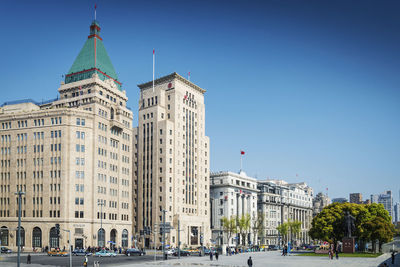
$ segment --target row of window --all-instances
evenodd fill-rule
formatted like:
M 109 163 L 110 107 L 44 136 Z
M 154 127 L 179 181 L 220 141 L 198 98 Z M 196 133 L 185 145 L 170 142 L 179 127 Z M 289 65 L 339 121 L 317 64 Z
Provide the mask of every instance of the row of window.
M 11 142 L 11 135 L 1 135 L 1 139 L 2 143 L 7 142 Z

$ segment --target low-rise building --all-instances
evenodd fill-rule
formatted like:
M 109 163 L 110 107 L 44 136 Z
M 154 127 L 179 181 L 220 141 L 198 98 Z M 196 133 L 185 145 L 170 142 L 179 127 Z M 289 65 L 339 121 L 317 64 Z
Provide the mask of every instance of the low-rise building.
M 323 194 L 322 192 L 319 192 L 315 197 L 313 200 L 313 217 L 314 217 L 323 210 L 324 207 L 328 206 L 331 202 L 328 196 Z
M 240 173 L 228 172 L 223 172 L 211 173 L 210 178 L 211 183 L 210 188 L 211 216 L 212 241 L 219 245 L 226 244 L 233 246 L 241 243 L 240 235 L 231 237 L 229 241 L 226 234 L 224 232 L 223 226 L 221 221 L 223 217 L 230 218 L 234 217 L 239 218 L 244 215 L 249 214 L 251 218 L 251 225 L 254 225 L 257 219 L 257 195 L 258 191 L 257 186 L 257 179 L 247 176 L 245 172 L 241 171 Z M 247 240 L 247 243 L 257 240 L 252 231 L 249 232 Z
M 264 235 L 260 237 L 262 243 L 268 245 L 277 245 L 282 244 L 282 238 L 276 229 L 280 224 L 291 221 L 301 221 L 301 226 L 300 233 L 296 236 L 291 236 L 291 240 L 297 245 L 305 244 L 310 242 L 310 237 L 307 235 L 311 225 L 313 210 L 313 206 L 312 202 L 313 192 L 312 188 L 304 183 L 288 183 L 282 180 L 267 180 L 258 182 L 259 193 L 258 210 L 265 215 L 264 230 L 265 228 Z

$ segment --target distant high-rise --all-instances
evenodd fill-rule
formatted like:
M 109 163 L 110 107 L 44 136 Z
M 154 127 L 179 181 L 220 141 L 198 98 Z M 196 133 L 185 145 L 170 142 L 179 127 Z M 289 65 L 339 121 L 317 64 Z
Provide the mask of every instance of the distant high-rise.
M 397 223 L 400 222 L 400 203 L 396 203 L 394 206 L 394 219 L 393 221 Z
M 387 210 L 389 214 L 392 218 L 392 220 L 394 219 L 393 206 L 393 200 L 392 191 L 390 190 L 388 190 L 383 193 L 378 195 L 371 195 L 371 203 L 374 203 L 383 204 L 385 209 Z
M 349 199 L 351 204 L 352 203 L 361 204 L 362 202 L 362 194 L 360 193 L 351 193 Z
M 332 203 L 345 203 L 349 201 L 345 198 L 333 198 L 332 201 Z

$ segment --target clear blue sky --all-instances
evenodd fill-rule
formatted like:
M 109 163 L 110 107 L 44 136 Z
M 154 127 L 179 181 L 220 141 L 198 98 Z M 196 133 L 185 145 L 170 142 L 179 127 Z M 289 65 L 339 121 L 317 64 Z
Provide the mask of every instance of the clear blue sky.
M 282 178 L 290 182 L 305 181 L 319 191 L 328 187 L 330 197 L 348 197 L 349 192 L 362 192 L 364 197 L 390 189 L 394 190 L 397 201 L 400 184 L 400 7 L 399 1 L 173 1 L 112 1 L 98 0 L 97 15 L 104 43 L 129 99 L 129 105 L 137 116 L 139 91 L 136 85 L 152 79 L 152 49 L 156 48 L 156 76 L 160 77 L 175 71 L 185 76 L 189 70 L 193 82 L 206 89 L 206 132 L 211 140 L 211 169 L 238 171 L 240 167 L 240 149 L 245 150 L 244 169 L 248 174 L 260 178 Z M 56 97 L 62 74 L 67 73 L 88 35 L 95 1 L 39 1 L 3 1 L 0 10 L 1 39 L 0 48 L 2 53 L 0 66 L 1 92 L 0 102 L 25 98 L 40 100 Z

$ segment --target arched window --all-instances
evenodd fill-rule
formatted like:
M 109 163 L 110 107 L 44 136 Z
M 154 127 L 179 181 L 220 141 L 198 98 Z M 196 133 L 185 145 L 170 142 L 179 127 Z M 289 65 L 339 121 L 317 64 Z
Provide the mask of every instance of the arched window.
M 9 231 L 7 227 L 6 226 L 2 226 L 4 227 L 1 227 L 0 231 L 0 235 L 1 245 L 4 246 L 8 246 L 9 244 L 8 245 L 9 235 Z
M 49 242 L 50 244 L 50 248 L 59 248 L 59 237 L 57 231 L 55 227 L 52 227 L 50 230 L 50 238 Z
M 23 227 L 21 227 L 20 234 L 21 237 L 20 246 L 25 246 L 25 231 Z M 18 245 L 18 228 L 16 231 L 16 235 L 15 236 L 17 237 L 16 241 Z
M 128 232 L 125 228 L 122 232 L 122 244 L 121 244 L 124 248 L 128 247 Z
M 102 228 L 98 230 L 98 246 L 100 247 L 104 247 L 105 245 L 105 230 Z
M 110 233 L 111 248 L 113 248 L 116 244 L 116 239 L 117 233 L 116 229 L 112 229 Z
M 32 247 L 42 247 L 42 232 L 40 228 L 39 227 L 35 227 L 33 230 L 32 235 Z

